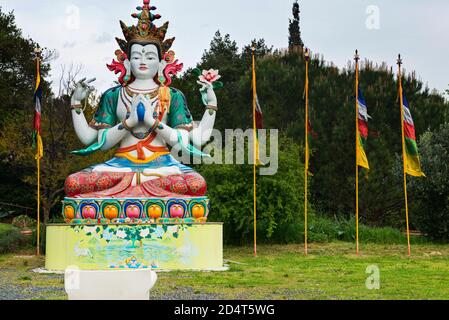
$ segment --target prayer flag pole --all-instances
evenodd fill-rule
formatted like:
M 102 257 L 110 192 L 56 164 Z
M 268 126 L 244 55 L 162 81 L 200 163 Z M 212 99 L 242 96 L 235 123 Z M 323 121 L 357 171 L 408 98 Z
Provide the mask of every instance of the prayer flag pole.
M 308 140 L 309 134 L 309 126 L 308 128 L 309 120 L 309 78 L 308 76 L 309 68 L 310 52 L 306 47 L 305 52 L 305 66 L 306 70 L 305 89 L 305 159 L 304 182 L 304 253 L 307 257 L 308 253 L 308 182 L 309 160 L 309 144 Z
M 252 51 L 252 77 L 253 111 L 253 153 L 254 157 L 253 172 L 253 188 L 254 192 L 253 197 L 254 224 L 254 256 L 257 257 L 257 196 L 257 161 L 258 157 L 257 154 L 258 150 L 257 145 L 257 130 L 256 115 L 257 101 L 256 80 L 255 51 L 256 49 L 254 45 L 251 49 Z
M 399 53 L 397 62 L 398 66 L 398 73 L 399 91 L 400 101 L 401 119 L 402 141 L 403 165 L 403 173 L 404 195 L 405 202 L 406 218 L 406 231 L 407 235 L 408 253 L 409 257 L 411 254 L 410 232 L 409 223 L 408 199 L 407 190 L 407 184 L 406 161 L 406 156 L 405 139 L 404 116 L 404 103 L 403 99 L 402 76 L 401 69 L 402 63 L 402 59 Z
M 42 49 L 38 47 L 34 51 L 36 58 L 36 82 L 34 98 L 35 106 L 34 129 L 35 140 L 36 146 L 36 155 L 35 155 L 37 170 L 37 244 L 36 253 L 39 257 L 40 253 L 40 189 L 40 161 L 43 156 L 43 146 L 41 134 L 41 100 L 42 96 L 41 87 L 41 80 L 40 71 L 41 55 Z
M 355 95 L 356 113 L 355 111 L 356 119 L 356 127 L 355 125 L 356 133 L 356 138 L 355 142 L 356 148 L 356 159 L 355 163 L 356 163 L 355 167 L 356 171 L 356 254 L 359 255 L 359 170 L 358 166 L 359 166 L 358 162 L 359 152 L 358 147 L 359 149 L 359 133 L 358 118 L 359 114 L 358 105 L 358 99 L 359 77 L 359 62 L 360 58 L 357 49 L 355 55 L 354 61 L 355 59 Z

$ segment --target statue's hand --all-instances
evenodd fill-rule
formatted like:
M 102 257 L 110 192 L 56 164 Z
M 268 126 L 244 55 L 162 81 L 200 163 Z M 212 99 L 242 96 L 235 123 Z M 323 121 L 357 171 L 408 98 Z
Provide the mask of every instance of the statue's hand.
M 127 126 L 131 128 L 132 128 L 136 127 L 139 123 L 138 111 L 137 111 L 139 103 L 141 102 L 141 98 L 140 95 L 136 95 L 133 99 L 129 117 L 126 121 Z
M 154 116 L 154 111 L 155 109 L 153 105 L 150 100 L 149 100 L 144 96 L 142 96 L 142 102 L 145 108 L 145 111 L 144 122 L 146 126 L 151 128 L 154 124 L 155 124 L 156 120 Z
M 201 85 L 200 92 L 201 92 L 203 101 L 206 105 L 216 107 L 218 106 L 217 99 L 216 95 L 213 88 L 213 84 L 209 82 L 205 81 L 197 81 L 197 83 Z
M 94 91 L 94 87 L 89 85 L 97 79 L 93 78 L 86 81 L 86 78 L 84 78 L 78 82 L 77 83 L 73 94 L 71 98 L 71 104 L 74 105 L 80 104 L 82 100 L 86 99 L 87 95 Z

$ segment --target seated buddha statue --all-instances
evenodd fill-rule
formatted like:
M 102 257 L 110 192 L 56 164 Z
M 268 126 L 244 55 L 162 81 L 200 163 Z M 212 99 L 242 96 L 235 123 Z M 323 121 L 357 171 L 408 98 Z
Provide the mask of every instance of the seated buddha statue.
M 116 52 L 119 62 L 114 61 L 115 66 L 109 66 L 112 71 L 121 72 L 120 85 L 106 91 L 102 96 L 97 110 L 92 121 L 88 123 L 82 110 L 81 101 L 85 99 L 92 89 L 90 84 L 94 79 L 88 81 L 84 79 L 77 83 L 74 93 L 71 99 L 73 123 L 77 136 L 84 145 L 92 145 L 86 149 L 73 152 L 80 155 L 87 155 L 97 151 L 106 151 L 118 146 L 114 157 L 105 163 L 98 164 L 71 175 L 66 179 L 65 186 L 66 196 L 73 198 L 201 197 L 206 194 L 207 187 L 204 178 L 192 169 L 176 160 L 171 154 L 170 149 L 176 148 L 202 154 L 199 150 L 210 138 L 215 121 L 217 108 L 217 101 L 212 84 L 205 78 L 199 82 L 206 109 L 202 120 L 198 125 L 194 123 L 185 98 L 182 92 L 169 86 L 171 82 L 170 77 L 182 68 L 173 57 L 174 53 L 169 51 L 175 38 L 165 40 L 168 22 L 158 28 L 153 22 L 161 17 L 152 13 L 155 8 L 149 5 L 149 0 L 144 0 L 144 7 L 138 7 L 139 13 L 132 16 L 138 20 L 137 25 L 129 27 L 121 21 L 122 29 L 126 40 L 116 39 L 121 49 Z

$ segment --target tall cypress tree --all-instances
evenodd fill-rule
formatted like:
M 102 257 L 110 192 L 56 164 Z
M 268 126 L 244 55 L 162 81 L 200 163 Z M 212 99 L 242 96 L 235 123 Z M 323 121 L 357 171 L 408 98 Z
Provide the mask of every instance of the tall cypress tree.
M 293 6 L 292 13 L 293 11 L 293 21 L 292 19 L 288 20 L 290 21 L 289 26 L 289 52 L 302 52 L 303 48 L 304 48 L 304 44 L 301 38 L 300 25 L 300 11 L 299 7 L 298 0 L 296 0 Z

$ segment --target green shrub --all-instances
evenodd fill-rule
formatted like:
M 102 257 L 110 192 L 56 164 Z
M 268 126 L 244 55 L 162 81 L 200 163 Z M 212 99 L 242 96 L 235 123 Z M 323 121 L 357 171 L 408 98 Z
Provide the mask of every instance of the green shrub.
M 304 175 L 302 162 L 298 160 L 301 148 L 290 139 L 281 138 L 279 142 L 279 165 L 277 174 L 273 176 L 257 176 L 258 217 L 257 222 L 259 236 L 261 240 L 277 239 L 285 241 L 283 228 L 302 218 L 304 198 L 303 191 Z M 225 222 L 224 241 L 228 244 L 241 244 L 252 240 L 253 228 L 253 165 L 203 165 L 197 169 L 205 178 L 208 184 L 208 196 L 211 200 L 211 213 L 208 220 Z
M 14 218 L 12 222 L 12 225 L 18 228 L 23 229 L 30 229 L 35 228 L 37 223 L 36 220 L 26 215 L 21 215 L 19 216 Z
M 11 252 L 16 250 L 25 243 L 25 239 L 20 233 L 19 229 L 9 224 L 0 224 L 0 253 L 6 253 Z
M 445 242 L 449 241 L 449 158 L 449 122 L 433 132 L 427 132 L 421 137 L 419 146 L 422 168 L 427 177 L 423 178 L 409 178 L 410 189 L 409 195 L 411 206 L 411 223 L 415 225 L 419 230 L 427 234 L 432 239 Z
M 355 242 L 356 235 L 355 218 L 347 219 L 330 218 L 326 216 L 313 214 L 309 216 L 308 231 L 308 241 L 311 243 L 325 243 L 335 241 Z M 404 232 L 390 227 L 373 227 L 359 224 L 359 239 L 360 243 L 395 244 L 402 244 L 406 243 L 406 236 Z M 278 226 L 279 232 L 272 238 L 267 242 L 286 243 L 304 243 L 304 222 L 299 220 L 294 223 L 282 225 Z M 412 242 L 417 243 L 421 243 L 427 240 L 422 237 L 412 237 Z

